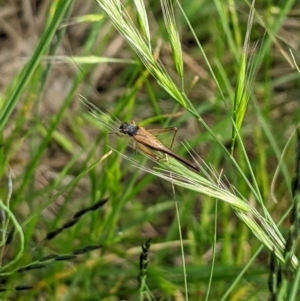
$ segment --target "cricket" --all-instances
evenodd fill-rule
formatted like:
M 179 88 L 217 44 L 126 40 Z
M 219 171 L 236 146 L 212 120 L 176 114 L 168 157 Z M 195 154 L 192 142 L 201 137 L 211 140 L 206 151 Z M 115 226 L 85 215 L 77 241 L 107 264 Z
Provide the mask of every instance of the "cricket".
M 157 156 L 153 153 L 150 149 L 161 152 L 170 156 L 185 164 L 195 170 L 200 171 L 198 167 L 186 159 L 178 155 L 156 138 L 151 132 L 159 134 L 159 133 L 166 132 L 172 130 L 175 132 L 172 139 L 171 148 L 172 146 L 177 132 L 177 128 L 156 129 L 148 130 L 143 127 L 137 125 L 133 122 L 131 123 L 123 122 L 119 128 L 121 133 L 127 134 L 133 138 L 136 142 L 141 151 L 155 159 L 158 160 Z
M 81 95 L 80 99 L 90 110 L 90 114 L 96 118 L 99 122 L 107 128 L 112 131 L 112 134 L 120 134 L 118 133 L 126 134 L 133 138 L 135 143 L 141 151 L 152 158 L 157 161 L 162 159 L 156 155 L 155 155 L 153 151 L 157 151 L 170 156 L 191 168 L 199 173 L 200 169 L 197 166 L 185 158 L 180 156 L 173 151 L 171 149 L 173 145 L 177 131 L 177 127 L 154 129 L 147 129 L 141 126 L 136 125 L 134 121 L 130 123 L 126 122 L 120 122 L 114 115 L 113 117 L 102 111 L 86 99 Z M 161 133 L 170 132 L 168 131 L 173 131 L 174 133 L 171 144 L 171 148 L 164 145 L 156 136 Z M 95 110 L 102 114 L 101 115 L 106 117 L 105 121 L 100 119 L 93 111 Z M 115 123 L 122 123 L 117 130 L 116 128 Z

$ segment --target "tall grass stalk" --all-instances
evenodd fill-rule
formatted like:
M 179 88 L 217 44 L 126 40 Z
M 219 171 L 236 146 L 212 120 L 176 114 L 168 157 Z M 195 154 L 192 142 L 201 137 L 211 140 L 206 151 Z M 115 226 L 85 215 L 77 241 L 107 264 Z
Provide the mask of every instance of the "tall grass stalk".
M 168 164 L 159 162 L 165 168 L 161 170 L 155 170 L 147 168 L 136 163 L 135 166 L 166 180 L 174 184 L 210 197 L 229 203 L 238 217 L 251 231 L 270 251 L 274 250 L 277 257 L 282 261 L 284 260 L 283 253 L 285 242 L 278 229 L 264 206 L 257 186 L 253 189 L 258 193 L 258 200 L 262 206 L 266 217 L 261 216 L 257 210 L 242 196 L 238 193 L 238 188 L 234 187 L 227 188 L 225 184 L 220 180 L 220 175 L 216 174 L 213 169 L 206 166 L 207 171 L 202 167 L 203 176 L 190 171 L 180 165 L 172 159 L 169 159 Z M 150 41 L 145 39 L 133 22 L 125 8 L 119 0 L 98 0 L 99 5 L 103 8 L 116 28 L 134 50 L 141 60 L 144 65 L 157 81 L 178 103 L 197 117 L 199 116 L 186 95 L 184 90 L 180 90 L 171 78 L 160 61 L 154 59 L 150 45 Z M 247 34 L 245 39 L 244 50 L 241 56 L 241 71 L 238 77 L 238 86 L 236 96 L 236 102 L 233 119 L 234 137 L 238 136 L 246 110 L 250 92 L 245 85 L 247 81 L 245 77 L 246 73 L 246 64 L 245 62 L 254 12 L 254 0 L 250 11 Z M 173 54 L 177 53 L 180 59 L 181 49 L 178 38 L 174 33 L 176 30 L 173 17 L 173 12 L 169 1 L 162 1 L 166 25 L 167 30 L 171 39 Z M 294 255 L 292 262 L 294 268 L 298 266 L 298 261 Z M 145 19 L 142 23 L 149 24 Z M 251 83 L 255 73 L 252 73 Z M 247 160 L 247 155 L 244 149 L 244 154 Z M 238 163 L 232 158 L 238 168 Z M 251 170 L 250 162 L 248 160 L 248 164 Z M 183 75 L 183 70 L 178 73 Z M 253 175 L 254 183 L 256 183 L 254 175 Z M 145 13 L 142 17 L 146 18 Z M 238 142 L 242 143 L 241 138 Z M 244 89 L 247 89 L 246 95 Z M 203 161 L 201 164 L 206 165 Z

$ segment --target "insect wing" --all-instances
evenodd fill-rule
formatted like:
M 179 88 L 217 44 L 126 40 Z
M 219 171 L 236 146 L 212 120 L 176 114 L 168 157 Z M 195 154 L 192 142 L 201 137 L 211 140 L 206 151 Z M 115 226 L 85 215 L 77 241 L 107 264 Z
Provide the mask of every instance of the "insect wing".
M 143 127 L 139 127 L 138 131 L 137 132 L 133 137 L 137 142 L 154 150 L 162 151 L 166 148 L 158 139 L 145 129 Z
M 136 135 L 134 135 L 134 139 L 141 145 L 141 144 L 154 150 L 163 152 L 163 153 L 167 154 L 181 162 L 189 166 L 195 170 L 199 172 L 199 168 L 197 167 L 192 163 L 186 159 L 178 155 L 170 149 L 168 148 L 164 145 L 154 136 L 148 131 L 142 127 L 139 127 L 139 129 Z M 153 157 L 154 155 L 148 153 L 148 154 Z M 145 152 L 146 153 L 147 153 L 143 149 L 141 150 Z

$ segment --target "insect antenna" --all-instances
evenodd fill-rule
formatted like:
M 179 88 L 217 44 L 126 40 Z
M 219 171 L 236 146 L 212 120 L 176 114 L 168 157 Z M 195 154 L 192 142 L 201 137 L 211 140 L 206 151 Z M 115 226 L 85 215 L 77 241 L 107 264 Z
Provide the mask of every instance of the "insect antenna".
M 119 127 L 121 123 L 121 121 L 113 114 L 107 111 L 102 110 L 86 99 L 83 95 L 79 95 L 79 99 L 88 109 L 89 114 L 94 117 L 97 121 L 107 129 L 110 131 L 110 134 L 119 134 Z M 100 114 L 95 114 L 98 113 Z

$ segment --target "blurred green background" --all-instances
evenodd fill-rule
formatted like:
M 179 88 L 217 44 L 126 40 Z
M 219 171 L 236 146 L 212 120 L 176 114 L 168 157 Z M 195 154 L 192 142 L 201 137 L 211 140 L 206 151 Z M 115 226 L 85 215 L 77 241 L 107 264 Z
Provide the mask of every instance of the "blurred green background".
M 1 261 L 4 268 L 2 277 L 3 299 L 16 300 L 187 300 L 245 300 L 264 300 L 268 299 L 269 251 L 265 248 L 251 261 L 261 243 L 237 217 L 228 204 L 180 187 L 175 188 L 179 208 L 177 216 L 171 183 L 163 180 L 133 166 L 118 153 L 123 154 L 150 168 L 156 165 L 128 146 L 128 139 L 112 135 L 87 112 L 87 108 L 78 100 L 80 94 L 101 109 L 115 115 L 121 121 L 134 121 L 148 128 L 176 126 L 178 131 L 173 149 L 177 154 L 190 158 L 181 142 L 186 140 L 197 156 L 226 178 L 226 185 L 231 185 L 260 212 L 261 206 L 224 151 L 199 120 L 177 103 L 145 68 L 132 48 L 113 26 L 111 21 L 96 1 L 1 1 L 0 18 L 1 109 L 0 118 L 0 198 L 18 222 L 24 233 L 24 244 L 18 231 L 5 247 L 6 234 L 14 228 L 9 215 L 1 216 L 2 242 Z M 152 48 L 177 87 L 183 86 L 191 104 L 226 149 L 231 151 L 235 100 L 238 86 L 244 86 L 248 99 L 239 133 L 241 140 L 232 153 L 247 179 L 254 184 L 241 145 L 246 149 L 265 208 L 277 223 L 291 206 L 290 180 L 294 173 L 295 147 L 294 131 L 299 121 L 299 73 L 296 67 L 299 62 L 299 17 L 300 7 L 298 1 L 257 1 L 252 24 L 248 24 L 251 3 L 244 1 L 203 1 L 180 1 L 180 3 L 201 46 L 201 50 L 178 5 L 174 3 L 174 13 L 181 44 L 184 73 L 183 79 L 176 72 L 160 1 L 144 1 L 149 24 Z M 79 256 L 72 260 L 48 263 L 42 268 L 19 273 L 15 271 L 49 254 L 71 254 L 74 250 L 96 244 L 104 247 Z M 62 226 L 78 211 L 90 206 L 105 197 L 110 199 L 105 205 L 84 215 L 74 226 L 63 231 L 52 240 L 45 239 L 46 234 Z M 141 292 L 139 285 L 141 246 L 151 237 L 146 280 L 148 292 Z M 134 0 L 122 2 L 135 25 L 140 29 Z M 279 228 L 284 237 L 290 225 L 287 218 Z M 168 146 L 173 136 L 165 134 L 160 138 Z M 12 195 L 8 202 L 10 172 L 13 184 Z M 29 290 L 15 291 L 19 285 L 33 286 Z M 6 268 L 22 248 L 20 258 Z M 112 148 L 117 151 L 100 161 Z M 246 67 L 241 64 L 243 53 L 247 61 Z M 250 43 L 243 47 L 248 32 Z M 187 287 L 183 284 L 186 267 Z M 179 220 L 182 237 L 181 242 L 178 227 Z M 243 67 L 245 77 L 240 76 Z

